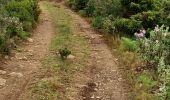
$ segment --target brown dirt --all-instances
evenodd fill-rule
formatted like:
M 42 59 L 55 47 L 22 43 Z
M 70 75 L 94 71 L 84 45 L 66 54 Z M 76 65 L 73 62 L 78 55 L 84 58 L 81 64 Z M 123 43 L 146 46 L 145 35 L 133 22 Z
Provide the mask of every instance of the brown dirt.
M 22 100 L 27 100 L 21 98 L 26 91 L 29 86 L 39 79 L 41 72 L 39 72 L 42 67 L 42 63 L 41 62 L 46 55 L 48 54 L 49 50 L 49 46 L 51 45 L 52 35 L 54 33 L 52 23 L 49 16 L 47 11 L 43 8 L 41 8 L 43 12 L 42 13 L 40 18 L 40 22 L 38 26 L 33 33 L 33 36 L 30 38 L 33 39 L 33 42 L 26 42 L 24 45 L 26 46 L 21 47 L 20 50 L 16 50 L 15 52 L 15 56 L 14 57 L 10 57 L 7 61 L 4 62 L 4 64 L 0 65 L 0 68 L 6 71 L 7 73 L 3 75 L 0 75 L 1 78 L 6 79 L 6 84 L 5 86 L 0 88 L 0 100 L 17 100 L 21 99 Z M 14 72 L 19 73 L 23 75 L 23 77 L 11 76 L 10 77 L 9 73 Z
M 83 34 L 84 33 L 85 33 L 85 37 L 88 37 L 91 42 L 91 44 L 90 44 L 93 49 L 92 53 L 91 54 L 91 63 L 89 71 L 85 75 L 89 78 L 85 78 L 90 80 L 84 84 L 84 87 L 82 83 L 81 83 L 83 87 L 82 88 L 80 92 L 80 96 L 81 96 L 79 100 L 129 100 L 127 97 L 127 91 L 125 85 L 124 87 L 124 83 L 126 83 L 126 80 L 124 80 L 121 74 L 121 69 L 118 65 L 117 59 L 114 57 L 110 49 L 106 43 L 103 37 L 92 29 L 89 23 L 78 15 L 66 7 L 65 8 L 69 13 L 75 21 L 79 27 Z
M 84 72 L 84 75 L 79 75 L 75 76 L 78 77 L 79 81 L 71 87 L 73 88 L 76 87 L 80 87 L 80 90 L 76 88 L 77 90 L 75 91 L 79 90 L 79 94 L 76 94 L 78 99 L 74 99 L 74 97 L 73 96 L 71 100 L 128 100 L 126 94 L 126 90 L 123 84 L 124 83 L 126 83 L 121 74 L 121 69 L 119 69 L 119 67 L 117 63 L 117 59 L 113 56 L 111 51 L 108 46 L 105 42 L 102 36 L 96 33 L 85 20 L 75 13 L 73 12 L 69 9 L 65 7 L 66 11 L 70 14 L 80 30 L 81 30 L 83 36 L 88 38 L 90 42 L 90 44 L 93 50 L 89 59 L 90 61 L 88 67 L 87 72 Z M 35 31 L 32 37 L 34 41 L 33 43 L 26 43 L 26 46 L 25 46 L 18 51 L 16 51 L 16 55 L 8 60 L 3 64 L 0 67 L 2 69 L 8 72 L 4 75 L 0 75 L 1 78 L 6 79 L 7 82 L 5 86 L 0 88 L 0 100 L 28 100 L 25 96 L 29 90 L 30 86 L 39 80 L 42 76 L 40 70 L 41 72 L 42 65 L 41 61 L 49 54 L 49 48 L 52 36 L 53 36 L 54 31 L 51 19 L 47 11 L 43 8 L 41 8 L 43 12 L 42 11 L 41 17 L 41 21 L 39 25 Z M 13 77 L 8 75 L 8 74 L 12 72 L 15 72 L 23 74 L 23 77 L 19 78 L 14 76 Z

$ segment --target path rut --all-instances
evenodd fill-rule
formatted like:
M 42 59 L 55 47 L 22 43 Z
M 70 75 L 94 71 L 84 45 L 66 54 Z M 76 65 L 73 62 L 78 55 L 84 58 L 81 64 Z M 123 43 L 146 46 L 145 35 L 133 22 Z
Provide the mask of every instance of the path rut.
M 85 100 L 128 100 L 128 99 L 126 95 L 126 90 L 123 84 L 125 81 L 122 77 L 119 67 L 117 63 L 117 59 L 113 56 L 113 54 L 108 46 L 105 42 L 104 38 L 99 34 L 93 30 L 88 22 L 82 18 L 80 16 L 69 9 L 67 8 L 65 8 L 69 13 L 75 21 L 81 30 L 81 31 L 85 33 L 86 37 L 87 35 L 91 41 L 91 45 L 93 49 L 92 53 L 91 54 L 92 60 L 91 70 L 89 74 L 90 79 L 91 78 L 88 83 L 85 84 L 88 85 L 84 87 L 81 94 L 82 98 L 80 99 Z
M 49 51 L 49 47 L 51 44 L 52 37 L 54 32 L 52 22 L 48 13 L 44 8 L 40 8 L 42 9 L 42 13 L 40 17 L 40 22 L 39 24 L 33 33 L 33 35 L 30 42 L 26 42 L 24 47 L 17 51 L 15 51 L 15 55 L 14 57 L 10 57 L 4 64 L 0 65 L 0 67 L 1 69 L 6 71 L 7 73 L 3 75 L 0 75 L 0 77 L 6 80 L 6 84 L 5 86 L 0 88 L 0 100 L 24 100 L 20 97 L 26 92 L 27 88 L 29 88 L 30 84 L 34 83 L 37 80 L 35 79 L 39 79 L 41 72 L 42 64 L 41 62 L 46 55 L 47 55 Z M 11 71 L 24 76 L 19 77 L 16 75 L 10 76 Z

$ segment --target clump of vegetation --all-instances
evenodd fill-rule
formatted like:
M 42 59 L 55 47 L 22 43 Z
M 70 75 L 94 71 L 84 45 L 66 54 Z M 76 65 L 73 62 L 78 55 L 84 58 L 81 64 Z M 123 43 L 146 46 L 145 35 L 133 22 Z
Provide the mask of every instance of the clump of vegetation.
M 61 48 L 63 49 L 59 49 L 59 53 L 61 57 L 62 60 L 68 59 L 67 58 L 71 53 L 71 51 L 66 48 Z
M 169 59 L 170 49 L 169 44 L 170 46 L 170 32 L 168 31 L 169 29 L 168 27 L 162 26 L 161 27 L 157 26 L 156 28 L 155 26 L 155 30 L 150 32 L 150 37 L 148 38 L 139 38 L 140 44 L 140 48 L 139 52 L 143 61 L 149 66 L 149 69 L 151 69 L 155 71 L 156 73 L 159 89 L 158 91 L 159 91 L 158 93 L 160 97 L 160 100 L 168 100 L 169 98 L 169 90 L 170 86 L 169 81 L 170 83 L 170 77 L 169 72 L 170 74 L 170 67 L 169 69 L 170 64 Z
M 40 11 L 37 0 L 7 0 L 5 3 L 4 1 L 0 1 L 0 3 L 2 2 L 2 4 L 0 8 L 0 35 L 1 37 L 0 42 L 1 40 L 0 46 L 1 44 L 0 49 L 3 52 L 7 50 L 5 49 L 11 49 L 9 45 L 11 45 L 14 41 L 15 43 L 15 37 L 24 38 L 30 36 L 30 32 L 34 29 L 33 28 L 38 20 L 38 19 L 40 12 Z M 11 39 L 13 39 L 13 42 L 11 42 Z

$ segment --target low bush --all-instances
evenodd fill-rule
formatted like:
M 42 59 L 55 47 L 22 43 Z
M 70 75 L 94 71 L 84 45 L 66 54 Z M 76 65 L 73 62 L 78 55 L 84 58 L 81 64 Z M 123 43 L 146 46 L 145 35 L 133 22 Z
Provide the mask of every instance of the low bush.
M 7 1 L 2 3 L 2 4 L 0 12 L 0 47 L 1 51 L 10 51 L 6 49 L 10 49 L 11 42 L 9 42 L 11 38 L 16 37 L 16 36 L 22 38 L 26 38 L 24 37 L 30 36 L 30 32 L 32 31 L 35 24 L 38 20 L 38 17 L 40 13 L 40 11 L 37 0 L 9 0 Z M 2 2 L 1 0 L 0 2 Z
M 147 63 L 148 67 L 153 70 L 157 73 L 157 78 L 158 84 L 157 84 L 159 88 L 157 93 L 160 97 L 160 99 L 158 100 L 169 100 L 169 93 L 170 83 L 169 85 L 170 79 L 170 74 L 169 76 L 170 70 L 170 64 L 169 60 L 170 56 L 169 57 L 170 53 L 170 32 L 168 31 L 169 29 L 168 27 L 162 26 L 161 27 L 157 26 L 156 28 L 155 26 L 155 30 L 150 32 L 150 36 L 149 38 L 141 37 L 139 38 L 140 46 L 139 52 L 143 61 Z
M 59 53 L 62 60 L 68 59 L 67 58 L 71 53 L 71 51 L 66 48 L 61 48 L 60 50 L 59 48 Z

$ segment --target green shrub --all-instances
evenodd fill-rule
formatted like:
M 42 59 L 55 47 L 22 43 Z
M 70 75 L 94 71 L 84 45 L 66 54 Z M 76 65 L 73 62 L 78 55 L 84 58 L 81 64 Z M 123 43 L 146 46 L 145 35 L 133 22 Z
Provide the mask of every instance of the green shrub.
M 24 23 L 23 26 L 24 30 L 29 31 L 27 30 L 31 29 L 30 27 L 34 27 L 33 26 L 38 19 L 38 17 L 40 13 L 40 8 L 39 10 L 38 5 L 36 1 L 37 0 L 21 0 L 23 1 L 18 2 L 20 1 L 13 1 L 7 4 L 5 8 L 7 12 L 7 14 L 11 17 L 15 17 L 19 18 L 22 23 Z M 30 28 L 28 29 L 26 28 L 28 27 Z
M 87 5 L 86 9 L 88 13 L 87 14 L 98 16 L 102 16 L 106 17 L 110 15 L 113 15 L 115 17 L 121 15 L 121 5 L 120 0 L 89 0 L 88 4 Z
M 168 90 L 169 92 L 170 84 L 170 60 L 169 62 L 170 55 L 170 32 L 167 30 L 169 30 L 168 26 L 167 28 L 163 26 L 159 27 L 155 27 L 155 30 L 150 32 L 150 37 L 148 38 L 139 38 L 140 45 L 139 52 L 143 61 L 145 61 L 150 68 L 150 69 L 154 70 L 158 74 L 157 76 L 159 88 L 159 93 L 160 99 L 158 100 L 168 100 L 167 97 L 169 97 Z
M 114 25 L 117 31 L 121 31 L 125 33 L 129 33 L 127 34 L 132 35 L 137 31 L 140 30 L 142 27 L 141 23 L 143 22 L 140 21 L 127 19 L 125 18 L 119 18 L 114 21 Z
M 85 15 L 87 15 L 85 10 L 80 10 L 79 12 L 80 16 L 85 17 L 87 16 Z
M 138 45 L 137 41 L 133 40 L 129 38 L 122 37 L 122 39 L 121 40 L 123 41 L 121 41 L 123 46 L 123 49 L 127 51 L 135 51 L 139 48 L 138 47 L 137 43 Z
M 59 49 L 59 53 L 61 57 L 62 61 L 63 60 L 67 59 L 68 55 L 72 54 L 71 53 L 71 51 L 66 48 L 61 48 L 63 49 Z
M 114 34 L 115 32 L 115 30 L 114 21 L 112 20 L 108 17 L 106 17 L 103 22 L 103 30 L 108 33 Z
M 12 38 L 17 36 L 21 38 L 24 38 L 30 35 L 29 32 L 32 31 L 34 24 L 35 26 L 36 21 L 38 21 L 38 17 L 40 13 L 40 11 L 37 0 L 7 0 L 6 2 L 1 1 L 0 0 L 0 4 L 2 2 L 3 7 L 2 5 L 0 8 L 0 43 L 0 51 L 7 52 L 9 52 L 12 46 L 10 45 L 13 44 L 11 41 Z
M 148 90 L 152 88 L 157 85 L 157 82 L 153 79 L 152 75 L 148 74 L 150 73 L 144 72 L 138 77 L 138 82 L 142 84 L 145 89 Z
M 67 5 L 71 7 L 73 9 L 77 11 L 82 10 L 85 8 L 89 0 L 65 0 Z
M 92 23 L 92 26 L 97 29 L 102 29 L 103 25 L 103 20 L 104 18 L 100 16 L 99 16 L 95 18 Z

